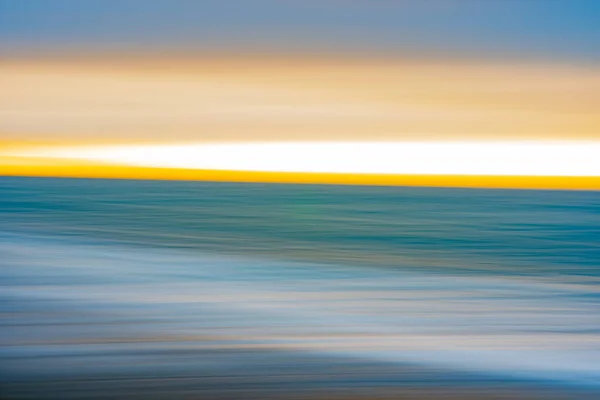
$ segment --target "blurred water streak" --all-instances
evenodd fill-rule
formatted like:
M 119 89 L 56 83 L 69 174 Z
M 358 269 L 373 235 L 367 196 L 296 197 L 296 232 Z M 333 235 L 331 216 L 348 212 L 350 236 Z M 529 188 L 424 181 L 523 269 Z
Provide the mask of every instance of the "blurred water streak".
M 485 190 L 60 179 L 0 178 L 2 312 L 4 316 L 1 355 L 3 392 L 16 398 L 305 398 L 314 395 L 396 398 L 400 394 L 417 398 L 554 398 L 596 398 L 600 393 L 600 244 L 600 194 L 592 192 Z

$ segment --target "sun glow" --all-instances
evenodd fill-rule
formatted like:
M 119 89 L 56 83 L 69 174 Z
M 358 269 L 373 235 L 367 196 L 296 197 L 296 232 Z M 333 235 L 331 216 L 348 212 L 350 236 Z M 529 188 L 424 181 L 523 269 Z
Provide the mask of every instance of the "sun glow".
M 145 167 L 211 170 L 319 173 L 380 174 L 445 175 L 514 176 L 600 176 L 600 143 L 596 142 L 563 142 L 315 142 L 155 145 L 102 146 L 88 147 L 63 147 L 15 152 L 9 155 L 20 157 L 32 157 L 105 163 L 111 165 Z

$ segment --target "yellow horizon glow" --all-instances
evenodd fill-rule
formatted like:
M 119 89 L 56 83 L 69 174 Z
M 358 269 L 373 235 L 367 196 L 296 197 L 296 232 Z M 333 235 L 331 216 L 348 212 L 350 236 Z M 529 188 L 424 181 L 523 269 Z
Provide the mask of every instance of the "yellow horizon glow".
M 252 172 L 331 173 L 340 174 L 440 175 L 509 176 L 600 177 L 600 142 L 586 141 L 530 142 L 314 142 L 152 145 L 131 145 L 46 148 L 4 152 L 5 156 L 13 157 L 25 163 L 30 159 L 61 160 L 64 164 L 85 162 L 116 166 L 200 170 Z
M 600 70 L 594 65 L 560 65 L 549 63 L 500 63 L 472 60 L 344 59 L 268 57 L 253 55 L 231 58 L 206 55 L 192 58 L 118 58 L 8 60 L 0 65 L 3 84 L 0 94 L 0 175 L 157 179 L 185 179 L 316 183 L 588 189 L 600 190 L 599 155 L 600 110 L 596 95 L 600 89 Z

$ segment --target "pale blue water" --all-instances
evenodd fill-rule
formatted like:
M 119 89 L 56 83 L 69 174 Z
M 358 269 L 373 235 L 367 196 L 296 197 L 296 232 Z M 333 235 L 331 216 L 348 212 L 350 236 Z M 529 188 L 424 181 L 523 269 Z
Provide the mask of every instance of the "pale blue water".
M 193 379 L 192 398 L 225 396 L 221 380 L 247 389 L 251 381 L 258 398 L 306 388 L 337 386 L 374 390 L 378 387 L 462 387 L 501 390 L 526 383 L 540 390 L 564 390 L 568 399 L 600 394 L 600 192 L 585 192 L 370 187 L 25 178 L 0 178 L 0 265 L 2 313 L 11 316 L 3 324 L 2 346 L 3 384 L 11 394 L 34 398 L 63 389 L 59 398 L 82 398 L 98 392 L 97 381 L 111 382 L 111 399 L 129 389 L 129 397 L 147 386 L 138 382 Z M 332 375 L 329 380 L 307 379 L 308 370 Z

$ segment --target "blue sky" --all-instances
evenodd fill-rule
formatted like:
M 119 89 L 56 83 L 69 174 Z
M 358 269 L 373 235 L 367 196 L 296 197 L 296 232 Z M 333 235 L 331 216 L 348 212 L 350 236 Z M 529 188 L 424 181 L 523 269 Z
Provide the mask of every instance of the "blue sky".
M 600 52 L 600 0 L 268 0 L 84 0 L 0 0 L 0 44 L 7 50 L 88 48 L 119 49 L 188 49 L 192 50 L 237 49 L 324 51 L 379 51 L 393 53 L 411 52 L 448 55 L 463 53 L 504 57 L 515 55 L 546 58 L 598 60 Z

